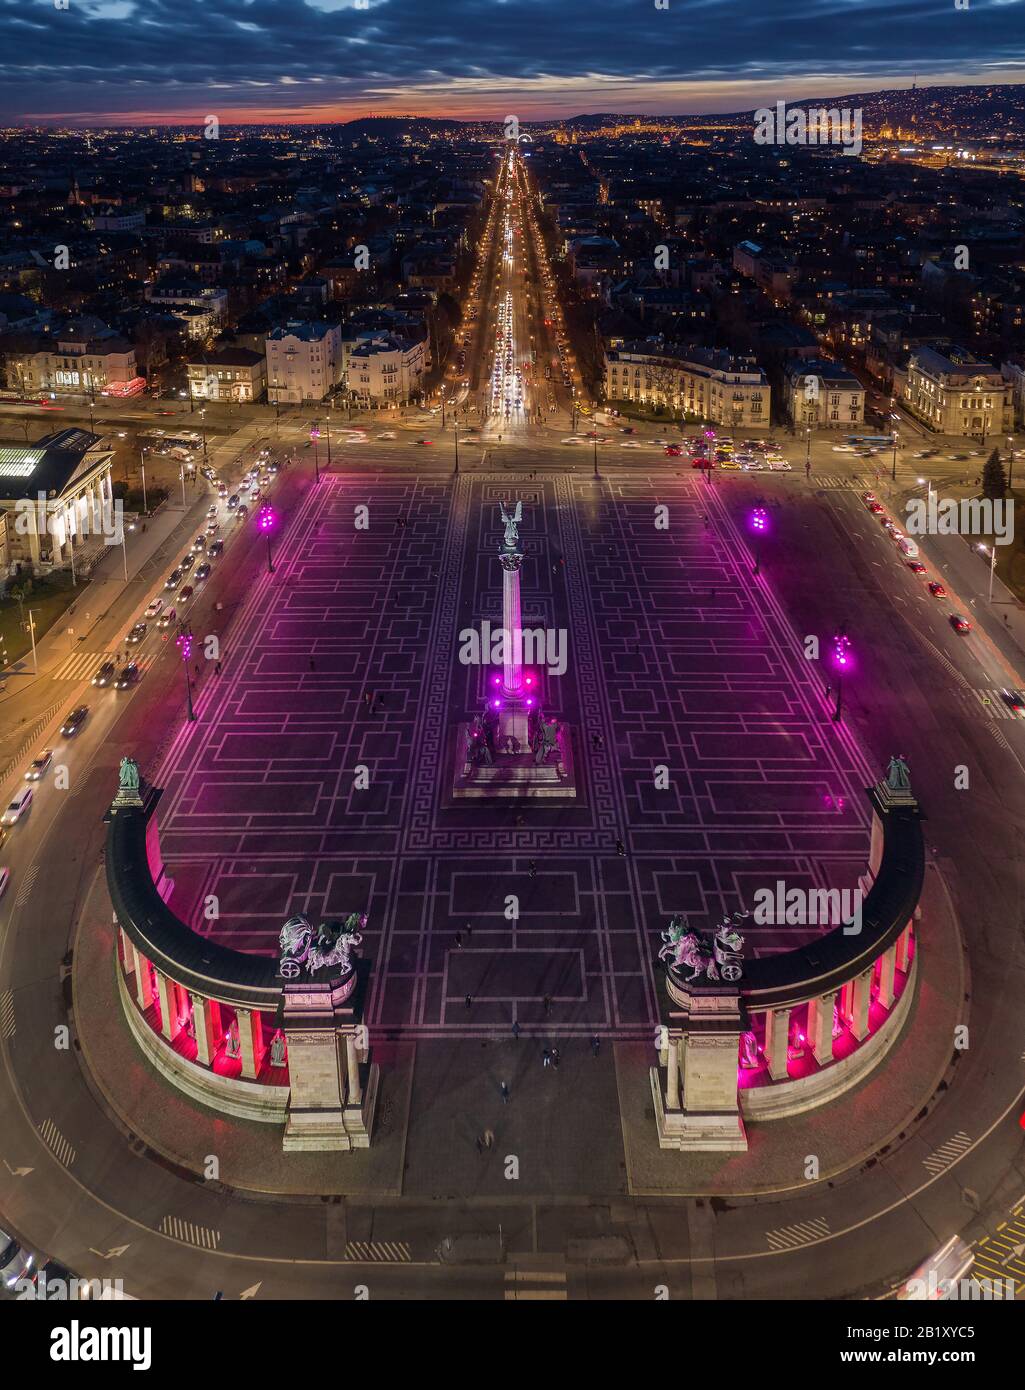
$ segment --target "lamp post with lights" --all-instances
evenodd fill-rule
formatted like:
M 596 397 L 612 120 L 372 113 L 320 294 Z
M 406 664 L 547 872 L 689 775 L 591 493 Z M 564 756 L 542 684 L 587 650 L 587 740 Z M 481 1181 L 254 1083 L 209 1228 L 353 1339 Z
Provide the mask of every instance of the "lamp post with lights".
M 832 717 L 834 722 L 839 722 L 842 717 L 842 683 L 844 675 L 850 671 L 852 664 L 851 642 L 846 632 L 846 624 L 842 624 L 832 639 L 832 662 L 836 677 L 836 705 Z
M 273 508 L 270 504 L 264 504 L 260 509 L 257 520 L 259 530 L 265 535 L 267 544 L 267 563 L 268 573 L 275 573 L 275 568 L 273 562 L 271 537 L 276 524 L 276 515 Z
M 189 722 L 195 722 L 196 717 L 194 711 L 192 699 L 191 677 L 189 667 L 193 644 L 193 635 L 190 629 L 183 625 L 176 638 L 176 644 L 181 654 L 186 679 L 187 717 Z
M 768 513 L 763 506 L 754 507 L 749 519 L 749 525 L 753 538 L 755 563 L 753 572 L 755 576 L 760 574 L 760 565 L 761 541 L 769 527 Z

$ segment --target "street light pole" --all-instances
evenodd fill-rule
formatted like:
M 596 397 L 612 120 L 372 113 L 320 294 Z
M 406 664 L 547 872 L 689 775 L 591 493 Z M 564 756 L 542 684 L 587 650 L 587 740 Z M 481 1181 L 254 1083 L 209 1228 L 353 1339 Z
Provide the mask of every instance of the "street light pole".
M 38 676 L 38 666 L 36 645 L 35 638 L 35 631 L 34 612 L 30 608 L 28 611 L 28 625 L 30 634 L 33 662 L 33 675 Z
M 145 458 L 146 448 L 142 446 L 141 453 L 141 460 L 140 464 L 141 472 L 143 496 L 143 506 L 144 514 L 148 512 L 145 473 Z
M 455 461 L 454 476 L 458 476 L 459 470 L 458 439 L 458 420 L 453 420 L 454 446 L 454 455 Z
M 1007 486 L 1010 491 L 1012 480 L 1014 456 L 1013 445 L 1013 436 L 1008 436 L 1008 471 Z
M 896 430 L 893 430 L 892 435 L 893 452 L 892 457 L 892 466 L 891 479 L 895 482 L 896 474 L 896 468 L 898 441 L 898 434 Z
M 596 480 L 599 476 L 598 470 L 597 447 L 597 436 L 596 431 L 592 431 L 593 454 L 594 477 Z

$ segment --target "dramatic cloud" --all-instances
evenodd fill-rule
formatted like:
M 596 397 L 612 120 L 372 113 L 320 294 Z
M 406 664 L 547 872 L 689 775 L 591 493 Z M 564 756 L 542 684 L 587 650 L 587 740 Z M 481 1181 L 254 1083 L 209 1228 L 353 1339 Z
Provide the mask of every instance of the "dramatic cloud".
M 769 99 L 900 85 L 910 81 L 1016 81 L 1025 76 L 1023 0 L 977 0 L 961 11 L 949 0 L 810 0 L 798 5 L 777 0 L 668 0 L 669 9 L 657 10 L 652 0 L 366 0 L 205 0 L 68 0 L 68 10 L 58 10 L 52 0 L 0 0 L 0 119 L 8 124 L 112 118 L 253 120 L 281 118 L 336 119 L 374 112 L 419 112 L 460 116 L 564 115 L 597 110 L 682 112 L 747 108 Z

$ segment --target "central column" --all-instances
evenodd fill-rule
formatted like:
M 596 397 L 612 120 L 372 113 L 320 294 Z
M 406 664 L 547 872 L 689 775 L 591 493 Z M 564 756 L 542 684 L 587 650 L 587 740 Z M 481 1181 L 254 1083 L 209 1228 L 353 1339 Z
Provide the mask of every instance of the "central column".
M 523 689 L 522 626 L 520 584 L 520 569 L 524 556 L 516 550 L 508 550 L 504 545 L 499 555 L 503 570 L 503 626 L 506 636 L 504 647 L 503 678 L 503 695 L 508 698 L 519 698 Z

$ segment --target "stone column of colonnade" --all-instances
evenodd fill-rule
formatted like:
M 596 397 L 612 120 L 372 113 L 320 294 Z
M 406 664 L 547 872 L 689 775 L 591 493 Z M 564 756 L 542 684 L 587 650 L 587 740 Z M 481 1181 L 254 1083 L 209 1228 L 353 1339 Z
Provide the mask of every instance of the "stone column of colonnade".
M 197 1051 L 197 1062 L 209 1066 L 215 1058 L 223 1036 L 223 1028 L 220 1005 L 217 1001 L 190 992 L 190 996 Z
M 769 1075 L 772 1080 L 784 1080 L 788 1077 L 787 1062 L 788 1058 L 789 1028 L 791 1012 L 789 1008 L 765 1010 L 765 1035 L 763 1051 L 766 1058 Z

